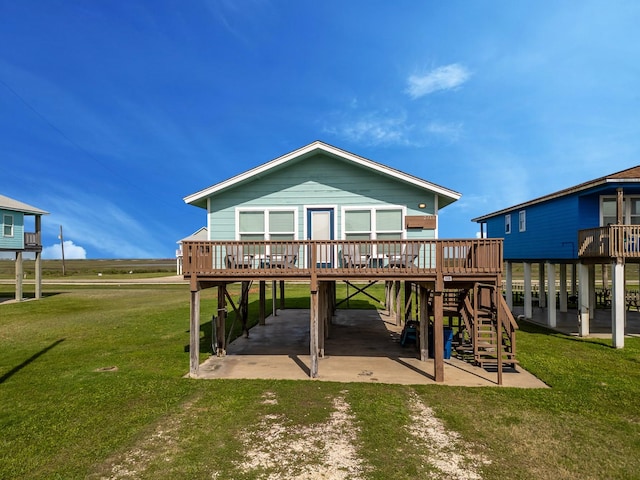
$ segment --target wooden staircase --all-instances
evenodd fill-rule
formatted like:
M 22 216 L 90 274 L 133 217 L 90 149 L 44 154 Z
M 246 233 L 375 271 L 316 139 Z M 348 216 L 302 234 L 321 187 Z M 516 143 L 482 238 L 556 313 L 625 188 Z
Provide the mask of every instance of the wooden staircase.
M 501 370 L 503 366 L 515 368 L 517 363 L 516 356 L 516 339 L 515 332 L 518 327 L 505 301 L 496 286 L 484 284 L 475 284 L 473 290 L 469 290 L 460 304 L 460 317 L 467 332 L 467 338 L 468 344 L 459 346 L 458 352 L 462 357 L 482 367 L 490 367 L 495 366 Z

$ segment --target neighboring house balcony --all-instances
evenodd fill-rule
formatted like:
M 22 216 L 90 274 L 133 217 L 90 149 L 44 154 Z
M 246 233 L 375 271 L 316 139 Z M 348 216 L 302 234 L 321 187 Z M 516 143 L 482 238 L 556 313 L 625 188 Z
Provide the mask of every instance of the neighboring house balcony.
M 289 279 L 341 280 L 363 279 L 431 281 L 456 282 L 469 282 L 492 281 L 503 272 L 503 239 L 466 239 L 446 240 L 425 239 L 421 240 L 324 240 L 256 241 L 183 241 L 183 275 L 197 281 L 227 282 L 247 280 Z
M 24 241 L 25 251 L 42 251 L 41 235 L 40 233 L 24 232 Z
M 624 225 L 620 224 L 596 228 L 581 230 L 578 233 L 578 257 L 587 259 L 620 258 L 629 260 L 633 262 L 640 262 L 640 225 Z

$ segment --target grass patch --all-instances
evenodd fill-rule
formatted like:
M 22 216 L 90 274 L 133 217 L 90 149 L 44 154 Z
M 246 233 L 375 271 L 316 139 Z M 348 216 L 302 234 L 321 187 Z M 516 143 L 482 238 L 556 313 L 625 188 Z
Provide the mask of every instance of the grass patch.
M 634 478 L 640 469 L 640 415 L 636 400 L 640 397 L 640 338 L 626 339 L 624 350 L 612 349 L 609 341 L 575 339 L 524 323 L 518 333 L 519 358 L 523 366 L 553 387 L 547 390 L 531 390 L 491 387 L 476 388 L 363 384 L 339 384 L 309 381 L 199 381 L 183 378 L 189 363 L 189 293 L 186 285 L 125 285 L 117 286 L 46 286 L 43 300 L 0 305 L 0 478 L 27 479 L 123 478 L 126 470 L 136 478 L 264 478 L 268 470 L 244 470 L 240 466 L 255 453 L 242 440 L 260 430 L 262 421 L 272 418 L 293 432 L 322 427 L 333 416 L 335 397 L 344 396 L 358 430 L 354 445 L 366 466 L 362 479 L 423 479 L 430 470 L 405 426 L 412 423 L 411 399 L 416 396 L 473 449 L 491 461 L 481 468 L 484 479 L 617 479 Z M 288 308 L 308 307 L 308 285 L 287 284 L 286 298 Z M 217 305 L 214 289 L 202 293 L 202 319 L 209 318 Z M 349 301 L 352 307 L 372 308 L 376 302 L 361 295 Z M 251 293 L 250 318 L 257 317 L 257 292 Z M 207 323 L 202 326 L 202 352 L 207 354 Z M 300 462 L 312 461 L 318 453 L 312 448 Z M 338 296 L 343 299 L 347 290 L 339 290 Z

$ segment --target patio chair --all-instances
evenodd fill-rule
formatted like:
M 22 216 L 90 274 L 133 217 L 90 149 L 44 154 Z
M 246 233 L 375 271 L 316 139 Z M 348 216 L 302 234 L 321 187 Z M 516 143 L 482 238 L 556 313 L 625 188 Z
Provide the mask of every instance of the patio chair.
M 244 246 L 236 244 L 226 245 L 226 262 L 227 268 L 234 269 L 239 269 L 252 268 L 254 255 L 244 253 Z
M 415 243 L 402 244 L 401 254 L 390 254 L 389 256 L 388 263 L 389 267 L 396 268 L 408 268 L 416 266 L 414 263 L 418 256 L 420 248 L 420 244 Z
M 368 266 L 371 255 L 368 254 L 362 255 L 360 251 L 360 245 L 356 244 L 345 244 L 342 251 L 343 263 L 344 268 L 364 268 Z
M 299 248 L 299 244 L 287 244 L 277 249 L 275 247 L 272 249 L 276 250 L 276 253 L 272 253 L 269 257 L 269 266 L 273 268 L 284 268 L 282 269 L 296 268 L 296 264 L 298 256 Z

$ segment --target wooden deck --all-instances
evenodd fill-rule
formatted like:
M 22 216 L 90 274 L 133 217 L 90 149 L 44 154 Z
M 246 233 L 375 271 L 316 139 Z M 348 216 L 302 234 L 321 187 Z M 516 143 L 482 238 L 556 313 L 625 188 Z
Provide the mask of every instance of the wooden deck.
M 482 315 L 479 305 L 483 298 L 493 298 L 479 293 L 478 288 L 498 290 L 501 286 L 503 265 L 503 239 L 467 239 L 445 240 L 423 239 L 419 240 L 342 240 L 236 241 L 183 241 L 183 274 L 190 282 L 191 297 L 190 342 L 190 376 L 198 377 L 200 333 L 200 290 L 213 287 L 218 287 L 218 305 L 215 317 L 217 354 L 225 355 L 226 341 L 224 335 L 228 299 L 245 328 L 247 321 L 249 283 L 254 280 L 260 282 L 259 323 L 263 323 L 265 315 L 265 282 L 270 281 L 307 281 L 310 286 L 310 376 L 316 378 L 318 370 L 318 358 L 324 355 L 324 343 L 335 308 L 335 282 L 357 280 L 387 282 L 389 296 L 395 283 L 395 305 L 401 305 L 399 282 L 405 282 L 405 292 L 415 290 L 419 307 L 420 338 L 427 338 L 427 325 L 433 317 L 433 332 L 442 331 L 445 312 L 444 298 L 446 290 L 459 289 L 474 291 L 475 305 L 471 307 L 470 330 L 475 332 L 477 317 Z M 502 383 L 502 366 L 504 359 L 513 360 L 508 351 L 503 351 L 503 330 L 508 330 L 509 345 L 516 345 L 511 326 L 516 323 L 498 307 L 499 302 L 494 299 L 490 304 L 497 345 L 492 351 L 498 370 L 498 383 Z M 444 380 L 443 335 L 433 335 L 433 348 L 435 353 L 434 378 L 439 382 Z M 229 296 L 226 285 L 242 281 L 242 294 L 236 305 Z M 428 358 L 427 346 L 423 345 L 420 352 L 422 362 Z M 405 305 L 405 314 L 412 310 Z M 402 323 L 398 315 L 396 324 Z
M 618 258 L 622 258 L 634 263 L 640 262 L 640 225 L 611 225 L 603 227 L 581 230 L 578 232 L 578 255 L 581 259 L 586 260 L 601 261 Z
M 353 241 L 330 240 L 324 241 L 310 240 L 267 242 L 205 241 L 184 241 L 183 246 L 183 275 L 193 281 L 230 282 L 248 280 L 306 279 L 322 281 L 327 280 L 371 279 L 388 280 L 435 281 L 440 278 L 445 282 L 465 282 L 492 281 L 503 273 L 502 239 L 462 239 L 458 240 L 407 240 L 377 241 L 373 240 Z

